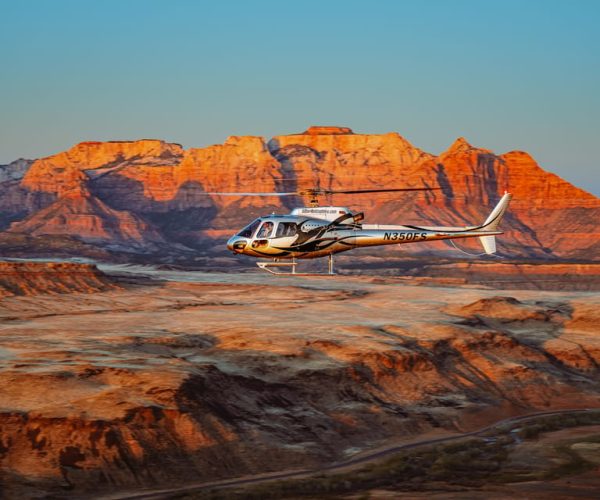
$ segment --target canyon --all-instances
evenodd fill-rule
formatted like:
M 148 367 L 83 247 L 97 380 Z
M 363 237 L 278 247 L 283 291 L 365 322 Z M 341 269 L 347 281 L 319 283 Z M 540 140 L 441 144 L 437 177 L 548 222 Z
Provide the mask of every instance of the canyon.
M 32 290 L 4 296 L 0 301 L 0 482 L 4 498 L 75 498 L 93 494 L 124 496 L 150 489 L 284 470 L 315 469 L 382 446 L 476 429 L 505 417 L 552 409 L 597 408 L 600 401 L 600 341 L 597 334 L 600 306 L 597 294 L 568 291 L 507 291 L 434 283 L 408 282 L 396 277 L 275 278 L 257 273 L 237 274 L 173 271 L 123 265 L 103 265 L 100 270 L 77 266 L 72 271 L 93 272 L 103 284 L 96 289 Z
M 19 160 L 0 168 L 0 241 L 4 255 L 20 256 L 27 250 L 10 243 L 25 238 L 33 239 L 29 256 L 43 256 L 39 248 L 63 238 L 78 240 L 78 252 L 62 247 L 61 256 L 108 252 L 114 259 L 127 258 L 204 267 L 206 258 L 225 258 L 224 240 L 254 217 L 274 212 L 284 213 L 306 201 L 298 198 L 221 196 L 207 193 L 293 191 L 310 188 L 341 189 L 370 189 L 392 187 L 436 187 L 439 191 L 402 194 L 340 195 L 324 201 L 366 212 L 367 222 L 463 225 L 481 223 L 505 190 L 515 195 L 502 227 L 506 234 L 498 239 L 500 255 L 517 259 L 595 261 L 600 257 L 600 199 L 541 168 L 529 154 L 518 150 L 500 154 L 470 144 L 461 137 L 444 152 L 437 156 L 420 150 L 398 134 L 359 134 L 346 127 L 311 127 L 303 133 L 277 136 L 268 140 L 252 136 L 234 136 L 215 146 L 185 149 L 178 144 L 155 140 L 83 142 L 64 152 L 34 161 Z M 445 242 L 376 250 L 374 255 L 389 256 L 395 255 L 450 256 L 458 253 Z M 468 252 L 476 248 L 466 241 L 463 246 Z

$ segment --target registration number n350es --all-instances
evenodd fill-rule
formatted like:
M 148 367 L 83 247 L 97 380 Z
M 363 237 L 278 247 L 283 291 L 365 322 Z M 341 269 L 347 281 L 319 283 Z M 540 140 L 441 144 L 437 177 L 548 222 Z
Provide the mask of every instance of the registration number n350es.
M 396 241 L 394 240 L 403 241 L 421 241 L 426 239 L 428 233 L 404 232 L 385 232 L 383 239 L 386 240 Z

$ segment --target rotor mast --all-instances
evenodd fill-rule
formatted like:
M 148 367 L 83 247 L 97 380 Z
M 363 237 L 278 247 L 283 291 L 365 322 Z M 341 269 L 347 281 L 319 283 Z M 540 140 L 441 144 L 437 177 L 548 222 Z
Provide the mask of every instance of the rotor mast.
M 314 208 L 319 207 L 319 195 L 324 193 L 317 189 L 308 189 L 298 192 L 302 196 L 307 196 L 308 198 L 308 203 L 311 208 Z

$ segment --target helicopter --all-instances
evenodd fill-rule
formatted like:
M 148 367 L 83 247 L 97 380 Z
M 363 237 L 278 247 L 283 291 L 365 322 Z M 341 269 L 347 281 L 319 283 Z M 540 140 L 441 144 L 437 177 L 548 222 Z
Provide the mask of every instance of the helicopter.
M 432 191 L 442 189 L 433 187 L 353 190 L 308 189 L 300 191 L 261 193 L 205 193 L 209 195 L 230 196 L 263 196 L 268 197 L 309 196 L 311 206 L 296 208 L 286 215 L 272 214 L 257 218 L 227 241 L 227 248 L 234 253 L 272 260 L 257 262 L 258 267 L 273 274 L 282 275 L 295 275 L 308 273 L 297 273 L 298 260 L 328 257 L 328 275 L 334 275 L 333 255 L 357 248 L 394 244 L 421 243 L 429 241 L 478 237 L 486 254 L 494 254 L 496 250 L 495 236 L 502 234 L 497 228 L 513 196 L 508 192 L 504 194 L 483 224 L 463 227 L 442 227 L 430 226 L 363 224 L 364 212 L 354 212 L 347 207 L 335 206 L 320 206 L 318 198 L 325 195 L 399 192 Z M 292 271 L 286 272 L 280 270 L 285 267 L 290 267 Z

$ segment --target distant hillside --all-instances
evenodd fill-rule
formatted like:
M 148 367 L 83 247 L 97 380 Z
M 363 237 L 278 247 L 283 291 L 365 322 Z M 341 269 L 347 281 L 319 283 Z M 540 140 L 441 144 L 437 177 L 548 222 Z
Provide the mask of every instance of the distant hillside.
M 207 196 L 204 192 L 227 191 L 285 191 L 312 187 L 354 189 L 427 186 L 440 187 L 442 191 L 404 195 L 337 196 L 330 202 L 366 212 L 367 222 L 464 225 L 481 222 L 506 189 L 515 195 L 502 227 L 506 234 L 498 239 L 500 254 L 527 258 L 600 260 L 600 199 L 539 167 L 529 153 L 514 151 L 500 155 L 471 145 L 463 138 L 457 139 L 448 150 L 438 156 L 421 151 L 395 132 L 381 135 L 357 134 L 345 127 L 312 127 L 302 134 L 273 137 L 269 142 L 260 137 L 229 137 L 224 144 L 185 150 L 179 145 L 158 140 L 83 142 L 64 152 L 32 162 L 22 160 L 0 168 L 0 229 L 6 233 L 38 237 L 71 236 L 105 250 L 154 255 L 158 261 L 180 254 L 226 254 L 221 241 L 257 215 L 287 210 L 304 202 L 300 199 Z M 445 242 L 435 244 L 402 246 L 401 252 L 445 254 L 451 250 Z M 392 247 L 386 252 L 399 252 Z

